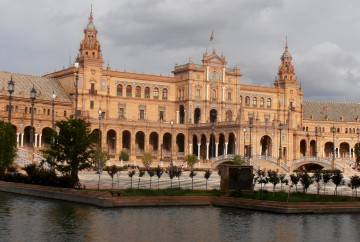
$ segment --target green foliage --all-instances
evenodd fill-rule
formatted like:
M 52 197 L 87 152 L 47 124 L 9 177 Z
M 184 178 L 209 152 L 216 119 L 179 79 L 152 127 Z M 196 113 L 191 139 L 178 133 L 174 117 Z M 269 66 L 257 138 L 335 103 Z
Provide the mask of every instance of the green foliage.
M 146 168 L 150 167 L 153 161 L 153 157 L 152 153 L 148 152 L 144 152 L 142 159 L 142 163 L 145 168 Z
M 233 159 L 233 164 L 240 165 L 244 165 L 246 163 L 244 157 L 243 157 L 239 155 L 235 155 Z
M 112 180 L 112 184 L 111 189 L 113 189 L 113 183 L 114 185 L 113 181 L 114 175 L 118 173 L 121 169 L 122 168 L 115 166 L 117 165 L 111 165 L 113 166 L 108 167 L 110 166 L 107 166 L 103 169 L 108 173 Z
M 272 185 L 273 183 L 273 196 L 275 193 L 275 189 L 276 185 L 280 182 L 280 177 L 279 179 L 278 171 L 270 170 L 267 171 L 268 180 Z
M 290 178 L 292 185 L 295 185 L 296 191 L 297 193 L 297 186 L 300 180 L 300 178 L 298 174 L 299 173 L 294 173 L 290 175 Z
M 334 195 L 337 195 L 337 190 L 338 186 L 343 185 L 344 182 L 343 175 L 340 171 L 336 171 L 332 176 L 331 179 L 332 181 L 335 185 Z
M 186 163 L 187 161 L 187 166 L 192 170 L 197 162 L 198 162 L 198 157 L 194 154 L 190 154 L 192 155 L 187 155 L 185 158 Z
M 79 184 L 78 172 L 91 166 L 91 162 L 95 152 L 94 146 L 96 141 L 96 134 L 92 133 L 91 132 L 89 123 L 82 119 L 75 119 L 71 117 L 70 119 L 59 121 L 56 122 L 55 126 L 59 131 L 59 133 L 55 132 L 51 132 L 51 140 L 53 141 L 50 145 L 50 147 L 43 151 L 47 158 L 46 162 L 53 166 L 64 175 L 69 175 L 75 184 Z
M 204 177 L 206 180 L 206 189 L 207 191 L 207 186 L 208 180 L 210 177 L 212 173 L 212 170 L 211 172 L 208 168 L 208 170 L 205 170 Z
M 159 180 L 161 177 L 164 171 L 165 170 L 158 165 L 159 166 L 155 168 L 155 172 L 157 177 L 158 177 L 158 190 L 159 188 Z
M 11 166 L 16 156 L 17 149 L 16 134 L 15 130 L 14 129 L 11 124 L 12 123 L 7 123 L 3 121 L 0 121 L 0 178 L 4 175 L 6 170 Z
M 313 173 L 313 179 L 314 179 L 317 190 L 317 197 L 319 196 L 320 188 L 321 188 L 320 186 L 320 182 L 322 179 L 322 172 L 319 170 L 315 170 Z
M 129 154 L 127 152 L 123 151 L 122 150 L 119 156 L 119 160 L 125 161 L 129 161 Z
M 197 190 L 183 189 L 176 188 L 172 189 L 160 189 L 156 190 L 146 189 L 130 189 L 122 190 L 122 193 L 126 196 L 220 196 L 220 191 L 218 190 L 211 190 L 207 191 L 203 190 Z
M 99 170 L 100 168 L 104 170 L 106 166 L 106 161 L 108 160 L 108 156 L 107 152 L 99 149 L 96 149 L 94 152 L 93 156 L 91 160 L 91 166 L 95 168 L 95 170 Z
M 326 184 L 331 180 L 331 176 L 332 176 L 330 172 L 326 171 L 324 172 L 323 173 L 322 178 L 324 186 L 324 194 L 326 190 Z
M 150 167 L 147 169 L 147 172 L 150 177 L 150 190 L 152 186 L 152 178 L 155 174 L 155 170 Z
M 192 180 L 192 190 L 193 188 L 193 178 L 198 174 L 193 170 L 191 170 L 189 174 L 189 176 Z
M 356 175 L 352 176 L 350 179 L 350 183 L 349 181 L 348 186 L 352 189 L 352 193 L 354 197 L 354 193 L 357 198 L 357 188 L 360 187 L 360 177 Z
M 311 184 L 313 184 L 314 181 L 310 175 L 305 171 L 306 172 L 303 172 L 299 174 L 298 174 L 300 178 L 300 181 L 303 187 L 303 192 L 304 194 L 308 191 L 307 190 Z

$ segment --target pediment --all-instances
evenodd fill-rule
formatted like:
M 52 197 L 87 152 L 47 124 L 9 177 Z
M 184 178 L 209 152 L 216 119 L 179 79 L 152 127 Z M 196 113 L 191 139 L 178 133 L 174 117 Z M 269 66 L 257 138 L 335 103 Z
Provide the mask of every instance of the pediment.
M 215 65 L 220 66 L 218 65 L 225 66 L 227 62 L 226 63 L 225 58 L 220 56 L 215 53 L 212 54 L 204 57 L 203 62 L 205 64 L 211 65 Z

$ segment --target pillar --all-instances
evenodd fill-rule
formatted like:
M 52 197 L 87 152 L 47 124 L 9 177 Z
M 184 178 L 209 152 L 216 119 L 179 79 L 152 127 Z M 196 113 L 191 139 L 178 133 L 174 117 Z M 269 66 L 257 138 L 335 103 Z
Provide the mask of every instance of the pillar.
M 218 147 L 219 143 L 215 143 L 215 157 L 218 157 Z
M 206 143 L 206 160 L 209 160 L 209 143 Z
M 19 140 L 20 136 L 19 138 L 20 134 L 21 133 L 17 133 L 17 140 L 16 138 L 17 142 L 17 147 L 19 147 L 20 143 L 19 145 Z
M 33 147 L 36 148 L 37 146 L 37 142 L 38 134 L 35 134 L 34 145 Z
M 23 147 L 24 139 L 24 133 L 21 133 L 21 145 L 19 146 Z
M 189 144 L 189 150 L 188 154 L 193 154 L 192 145 L 194 144 L 190 143 Z
M 177 110 L 176 113 L 176 124 L 179 124 L 179 110 Z
M 228 147 L 228 142 L 225 142 L 225 150 L 224 154 L 227 155 Z
M 42 134 L 39 134 L 39 147 L 42 147 Z
M 200 159 L 201 143 L 198 143 L 198 159 Z

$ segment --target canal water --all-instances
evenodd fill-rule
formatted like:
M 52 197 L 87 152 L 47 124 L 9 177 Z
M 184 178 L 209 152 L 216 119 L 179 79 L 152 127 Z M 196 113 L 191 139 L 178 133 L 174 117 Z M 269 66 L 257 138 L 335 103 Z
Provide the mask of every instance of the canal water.
M 0 241 L 4 242 L 11 241 L 103 241 L 183 241 L 194 241 L 198 242 L 205 241 L 263 241 L 285 241 L 289 242 L 296 241 L 360 241 L 360 214 L 306 215 L 284 215 L 246 210 L 214 207 L 174 207 L 124 208 L 106 209 L 72 203 L 43 199 L 0 192 Z

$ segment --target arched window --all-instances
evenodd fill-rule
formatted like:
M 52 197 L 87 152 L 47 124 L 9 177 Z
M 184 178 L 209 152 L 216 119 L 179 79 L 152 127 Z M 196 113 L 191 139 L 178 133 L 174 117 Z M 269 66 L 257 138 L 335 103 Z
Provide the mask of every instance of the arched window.
M 255 96 L 253 99 L 253 106 L 256 107 L 257 105 L 257 98 Z
M 141 87 L 139 86 L 137 86 L 135 92 L 136 99 L 137 98 L 141 98 Z
M 149 87 L 145 87 L 144 96 L 145 98 L 149 99 L 150 97 L 150 88 Z
M 126 97 L 132 97 L 132 88 L 129 84 L 126 88 Z
M 250 97 L 248 96 L 246 96 L 245 100 L 245 104 L 246 106 L 250 106 Z
M 346 128 L 345 131 L 345 133 L 348 133 L 348 128 Z
M 123 86 L 120 84 L 118 84 L 117 87 L 117 96 L 120 96 L 121 98 L 123 90 Z
M 260 98 L 260 107 L 264 107 L 264 98 Z
M 168 98 L 168 92 L 166 88 L 165 87 L 162 91 L 162 98 L 163 100 L 167 100 Z
M 271 99 L 269 97 L 267 100 L 267 107 L 270 108 L 271 108 Z
M 153 95 L 154 99 L 159 99 L 159 89 L 158 88 L 154 88 Z
M 242 103 L 242 96 L 240 94 L 239 101 L 240 106 Z
M 46 109 L 43 109 L 43 115 L 46 115 Z

